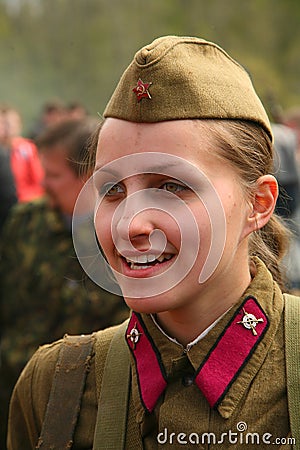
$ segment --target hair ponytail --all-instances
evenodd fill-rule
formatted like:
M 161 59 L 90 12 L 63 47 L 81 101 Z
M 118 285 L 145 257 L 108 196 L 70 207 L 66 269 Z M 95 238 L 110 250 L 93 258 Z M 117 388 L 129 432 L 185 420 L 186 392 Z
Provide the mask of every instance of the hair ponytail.
M 286 227 L 281 218 L 274 214 L 266 225 L 262 228 L 256 231 L 250 235 L 249 244 L 249 257 L 255 256 L 259 257 L 266 265 L 272 274 L 274 279 L 278 284 L 282 290 L 286 289 L 287 282 L 285 272 L 282 266 L 282 260 L 286 253 L 289 243 L 290 232 Z

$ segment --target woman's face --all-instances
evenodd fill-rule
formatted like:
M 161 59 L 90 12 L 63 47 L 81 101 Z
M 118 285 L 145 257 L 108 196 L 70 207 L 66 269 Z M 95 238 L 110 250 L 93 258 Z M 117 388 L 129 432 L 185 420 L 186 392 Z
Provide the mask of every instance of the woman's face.
M 151 313 L 174 310 L 199 301 L 210 291 L 231 289 L 235 279 L 240 281 L 241 277 L 249 276 L 247 237 L 250 231 L 247 219 L 251 211 L 251 205 L 246 199 L 236 172 L 230 164 L 215 155 L 216 151 L 208 131 L 198 126 L 196 121 L 180 120 L 152 124 L 134 123 L 116 119 L 107 119 L 100 133 L 96 159 L 95 184 L 101 198 L 95 212 L 95 222 L 97 237 L 109 263 L 115 272 L 128 306 L 136 311 Z

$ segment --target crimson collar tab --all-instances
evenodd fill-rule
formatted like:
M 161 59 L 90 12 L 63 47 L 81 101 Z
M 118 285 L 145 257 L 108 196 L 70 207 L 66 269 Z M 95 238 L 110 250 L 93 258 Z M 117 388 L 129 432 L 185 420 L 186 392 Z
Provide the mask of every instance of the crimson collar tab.
M 196 373 L 195 382 L 207 399 L 211 407 L 216 408 L 220 403 L 237 377 L 249 360 L 266 331 L 269 325 L 269 320 L 255 298 L 248 296 L 237 311 L 208 354 Z
M 254 297 L 247 297 L 231 319 L 215 343 L 198 369 L 195 373 L 194 382 L 202 392 L 212 408 L 216 408 L 220 403 L 237 377 L 249 360 L 268 328 L 269 322 L 265 313 Z M 152 412 L 159 398 L 167 386 L 167 375 L 159 351 L 155 345 L 140 315 L 133 312 L 126 333 L 127 343 L 134 357 L 141 400 L 146 410 Z
M 167 379 L 164 367 L 159 352 L 147 330 L 145 325 L 140 315 L 133 312 L 129 322 L 126 335 L 128 345 L 134 357 L 136 366 L 140 395 L 144 406 L 148 412 L 152 412 L 160 395 L 163 393 L 167 385 Z

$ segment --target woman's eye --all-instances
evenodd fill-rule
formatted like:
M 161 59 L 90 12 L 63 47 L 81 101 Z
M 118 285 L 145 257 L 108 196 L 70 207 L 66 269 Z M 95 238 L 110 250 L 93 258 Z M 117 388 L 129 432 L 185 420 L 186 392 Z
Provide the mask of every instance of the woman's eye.
M 165 182 L 161 187 L 161 189 L 165 190 L 172 193 L 177 193 L 181 191 L 186 190 L 186 186 L 183 185 L 175 182 Z
M 124 192 L 122 185 L 118 184 L 110 183 L 106 183 L 100 188 L 99 192 L 101 196 L 112 196 L 117 195 Z

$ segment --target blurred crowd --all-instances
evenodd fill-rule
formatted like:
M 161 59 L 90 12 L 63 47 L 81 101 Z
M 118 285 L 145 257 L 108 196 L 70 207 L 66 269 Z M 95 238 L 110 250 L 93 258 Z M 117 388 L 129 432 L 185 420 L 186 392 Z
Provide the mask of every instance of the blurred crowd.
M 49 101 L 43 107 L 40 115 L 25 138 L 22 133 L 22 119 L 18 110 L 9 105 L 0 105 L 0 180 L 1 184 L 0 195 L 0 228 L 1 228 L 12 205 L 18 202 L 25 202 L 39 197 L 44 193 L 43 182 L 43 169 L 40 162 L 36 141 L 45 129 L 67 120 L 78 120 L 86 118 L 88 114 L 86 108 L 78 102 L 72 102 L 67 105 L 65 105 L 59 101 Z
M 298 295 L 300 292 L 300 195 L 300 107 L 294 107 L 284 112 L 279 108 L 273 110 L 273 118 L 272 129 L 274 137 L 275 162 L 274 167 L 274 175 L 276 176 L 279 186 L 279 196 L 276 208 L 276 212 L 286 222 L 289 227 L 291 232 L 290 243 L 290 249 L 286 257 L 285 263 L 287 275 L 287 286 L 290 291 Z
M 0 393 L 1 409 L 0 432 L 0 448 L 5 448 L 5 438 L 9 399 L 16 380 L 25 364 L 39 345 L 61 338 L 65 333 L 74 334 L 88 333 L 121 322 L 129 313 L 122 299 L 103 290 L 89 279 L 83 271 L 74 251 L 71 230 L 72 214 L 77 197 L 84 184 L 91 174 L 81 170 L 88 155 L 88 141 L 99 125 L 100 119 L 91 117 L 84 106 L 77 102 L 65 105 L 58 101 L 52 101 L 45 104 L 37 121 L 31 128 L 27 136 L 22 134 L 22 117 L 16 109 L 8 105 L 0 106 L 0 333 L 1 341 L 0 352 Z M 286 258 L 288 285 L 291 291 L 300 291 L 300 141 L 300 107 L 275 116 L 273 121 L 274 145 L 276 156 L 274 171 L 280 186 L 280 196 L 276 212 L 289 224 L 292 234 L 290 251 Z
M 90 116 L 81 104 L 74 102 L 66 106 L 56 101 L 45 104 L 40 117 L 26 137 L 22 134 L 22 118 L 16 109 L 7 105 L 0 106 L 0 303 L 0 448 L 6 448 L 5 440 L 9 401 L 13 387 L 21 371 L 38 346 L 62 338 L 65 333 L 72 334 L 88 333 L 122 322 L 129 314 L 123 299 L 104 290 L 87 277 L 77 259 L 72 240 L 72 214 L 78 194 L 91 174 L 84 169 L 89 150 L 89 139 L 99 126 L 100 119 Z

